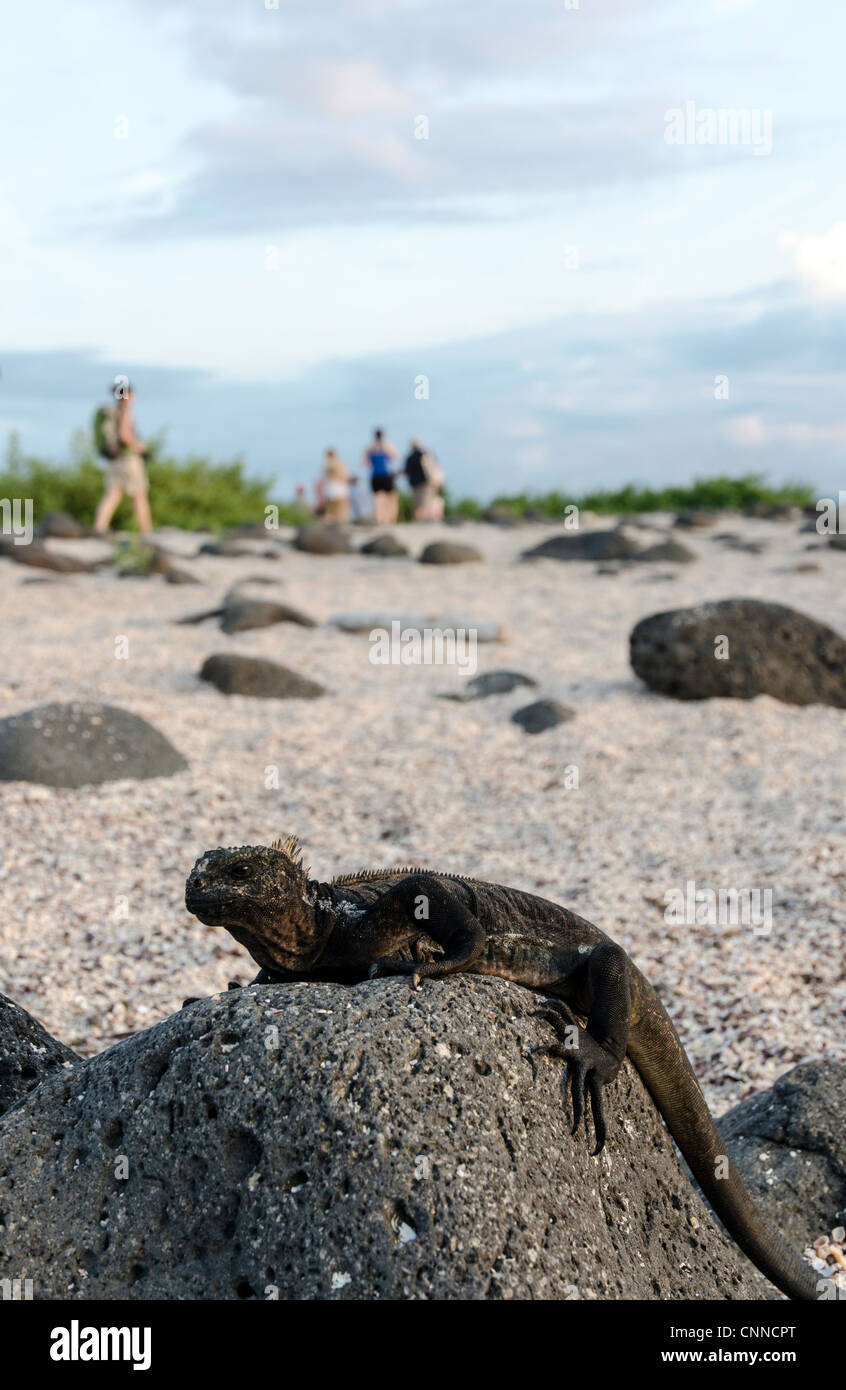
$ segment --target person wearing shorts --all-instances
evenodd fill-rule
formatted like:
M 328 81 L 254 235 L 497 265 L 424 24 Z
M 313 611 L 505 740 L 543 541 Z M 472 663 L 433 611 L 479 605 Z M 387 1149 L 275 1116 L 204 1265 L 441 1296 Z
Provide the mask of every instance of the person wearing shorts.
M 375 520 L 381 524 L 390 524 L 397 521 L 398 515 L 399 499 L 394 475 L 391 465 L 397 457 L 397 452 L 393 445 L 385 439 L 382 429 L 374 429 L 373 444 L 364 452 L 363 461 L 370 471 L 371 489 L 373 494 Z
M 97 510 L 94 526 L 95 531 L 102 534 L 107 531 L 116 509 L 125 493 L 131 500 L 141 533 L 152 532 L 152 521 L 148 497 L 148 479 L 143 457 L 148 447 L 136 436 L 132 411 L 135 393 L 132 386 L 126 383 L 114 387 L 113 392 L 118 406 L 118 435 L 122 449 L 117 458 L 108 461 L 106 468 L 106 488 Z
M 323 517 L 326 522 L 344 522 L 348 520 L 350 507 L 350 487 L 351 479 L 346 465 L 333 448 L 326 449 L 323 483 L 323 492 L 324 498 Z

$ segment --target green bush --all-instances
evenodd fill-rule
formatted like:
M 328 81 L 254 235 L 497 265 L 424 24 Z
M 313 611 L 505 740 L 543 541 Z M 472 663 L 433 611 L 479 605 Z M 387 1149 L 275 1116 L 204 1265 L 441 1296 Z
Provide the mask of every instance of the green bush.
M 152 439 L 147 457 L 154 525 L 216 530 L 265 519 L 265 507 L 273 502 L 270 480 L 247 478 L 241 458 L 219 464 L 194 455 L 180 461 L 165 454 L 162 438 Z M 703 508 L 740 509 L 762 503 L 809 505 L 817 496 L 810 484 L 798 483 L 769 487 L 763 475 L 751 474 L 738 478 L 720 477 L 693 480 L 692 484 L 657 489 L 630 484 L 616 490 L 600 490 L 580 495 L 555 491 L 544 494 L 526 493 L 496 496 L 493 504 L 508 508 L 520 517 L 529 509 L 554 519 L 564 516 L 567 505 L 608 514 Z M 10 436 L 4 468 L 0 469 L 0 497 L 32 497 L 36 522 L 49 510 L 63 510 L 84 523 L 91 524 L 104 486 L 104 472 L 95 455 L 89 435 L 79 430 L 72 439 L 70 464 L 60 466 L 22 453 L 16 436 Z M 486 509 L 473 498 L 454 499 L 446 493 L 446 513 L 478 520 Z M 277 503 L 280 523 L 298 526 L 312 515 L 304 506 Z M 131 505 L 124 497 L 112 525 L 118 529 L 135 529 Z M 411 497 L 401 492 L 400 520 L 412 519 Z
M 270 492 L 270 481 L 246 477 L 241 459 L 219 464 L 194 455 L 180 461 L 164 454 L 162 440 L 152 440 L 146 459 L 154 524 L 194 529 L 217 529 L 264 520 Z M 14 435 L 10 438 L 4 467 L 0 471 L 0 497 L 32 497 L 36 522 L 49 510 L 63 510 L 85 524 L 91 524 L 104 487 L 105 474 L 83 434 L 74 437 L 72 463 L 62 466 L 23 454 Z M 112 525 L 118 529 L 133 529 L 135 525 L 130 501 L 122 499 Z M 279 506 L 279 521 L 294 524 L 303 519 L 302 510 L 283 504 Z
M 618 514 L 654 511 L 675 511 L 701 508 L 718 509 L 742 509 L 758 503 L 812 505 L 818 496 L 812 486 L 801 482 L 788 483 L 780 487 L 769 487 L 763 475 L 750 474 L 736 479 L 722 476 L 694 480 L 691 484 L 666 487 L 659 489 L 628 484 L 616 490 L 600 490 L 579 495 L 556 491 L 545 494 L 500 495 L 493 499 L 492 505 L 506 507 L 519 517 L 530 509 L 550 518 L 564 517 L 566 506 L 576 504 L 580 509 L 609 514 Z M 483 511 L 473 499 L 463 499 L 453 503 L 448 501 L 447 512 L 472 518 L 478 517 Z

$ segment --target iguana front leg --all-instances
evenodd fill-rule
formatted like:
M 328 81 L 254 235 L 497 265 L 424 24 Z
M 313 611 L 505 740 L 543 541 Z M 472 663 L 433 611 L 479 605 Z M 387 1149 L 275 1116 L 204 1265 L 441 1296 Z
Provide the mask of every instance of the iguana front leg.
M 612 942 L 601 942 L 586 959 L 584 980 L 580 982 L 579 994 L 583 994 L 588 1004 L 587 1028 L 581 1028 L 565 1001 L 558 999 L 548 999 L 546 1008 L 538 1011 L 553 1027 L 561 1041 L 547 1050 L 549 1054 L 561 1058 L 568 1063 L 573 1109 L 573 1133 L 577 1130 L 584 1116 L 586 1123 L 586 1103 L 589 1096 L 596 1142 L 592 1153 L 598 1154 L 604 1146 L 607 1132 L 602 1090 L 616 1076 L 627 1052 L 632 1010 L 630 963 L 624 950 Z
M 442 978 L 471 968 L 485 948 L 486 934 L 481 924 L 461 900 L 458 889 L 446 886 L 433 876 L 420 874 L 410 876 L 394 886 L 367 910 L 361 924 L 362 939 L 378 943 L 385 939 L 397 944 L 413 935 L 416 929 L 435 940 L 443 949 L 444 955 L 436 961 L 399 960 L 388 955 L 380 955 L 369 965 L 368 978 L 389 975 L 409 975 L 415 989 L 423 978 Z

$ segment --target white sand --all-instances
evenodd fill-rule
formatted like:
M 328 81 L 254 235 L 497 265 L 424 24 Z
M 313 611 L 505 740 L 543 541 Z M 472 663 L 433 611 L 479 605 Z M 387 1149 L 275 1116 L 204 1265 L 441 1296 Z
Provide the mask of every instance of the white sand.
M 743 595 L 786 602 L 846 634 L 846 554 L 822 549 L 810 556 L 797 525 L 727 519 L 724 527 L 770 543 L 764 556 L 727 551 L 707 535 L 674 533 L 702 557 L 665 583 L 666 564 L 604 578 L 590 564 L 516 563 L 517 553 L 558 528 L 404 527 L 397 531 L 414 552 L 440 535 L 479 546 L 486 564 L 444 568 L 359 557 L 317 557 L 288 551 L 280 561 L 202 558 L 193 565 L 203 588 L 84 575 L 26 585 L 40 571 L 0 563 L 6 641 L 0 715 L 52 700 L 86 697 L 121 705 L 154 722 L 190 760 L 190 770 L 173 778 L 59 791 L 25 784 L 3 784 L 5 908 L 0 936 L 0 986 L 63 1040 L 86 1053 L 166 1016 L 188 995 L 207 994 L 254 973 L 253 964 L 225 932 L 200 925 L 183 909 L 183 882 L 196 856 L 212 845 L 262 842 L 296 830 L 317 875 L 364 865 L 416 862 L 519 885 L 570 905 L 622 943 L 659 988 L 717 1112 L 765 1085 L 797 1061 L 826 1056 L 846 1060 L 844 1028 L 844 711 L 823 707 L 793 708 L 768 699 L 679 703 L 647 693 L 628 667 L 628 635 L 640 616 L 704 600 Z M 352 609 L 462 613 L 506 626 L 509 642 L 479 647 L 479 670 L 510 667 L 536 677 L 540 687 L 463 705 L 435 698 L 457 684 L 451 670 L 371 665 L 367 637 L 286 625 L 226 638 L 215 626 L 177 627 L 171 620 L 214 604 L 235 580 L 257 573 L 280 580 L 280 596 L 321 620 Z M 228 650 L 272 658 L 324 683 L 333 694 L 318 701 L 275 702 L 224 696 L 195 678 L 205 655 Z M 769 937 L 738 927 L 668 926 L 663 896 L 690 878 L 700 887 L 772 889 L 774 925 Z M 531 738 L 509 721 L 510 712 L 539 695 L 556 696 L 577 709 L 575 721 Z M 820 573 L 785 573 L 803 559 L 819 561 Z M 115 637 L 129 637 L 129 660 L 115 659 Z M 579 767 L 579 789 L 565 788 L 565 767 Z M 279 789 L 265 787 L 269 766 L 279 767 Z

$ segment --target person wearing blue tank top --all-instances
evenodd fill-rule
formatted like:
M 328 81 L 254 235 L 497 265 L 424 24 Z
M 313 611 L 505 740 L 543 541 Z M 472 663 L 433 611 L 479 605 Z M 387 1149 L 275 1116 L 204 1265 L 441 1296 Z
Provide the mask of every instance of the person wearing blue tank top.
M 399 500 L 392 463 L 398 458 L 396 449 L 384 436 L 382 429 L 374 429 L 373 444 L 364 452 L 363 463 L 370 471 L 375 520 L 380 524 L 391 524 L 397 521 Z

